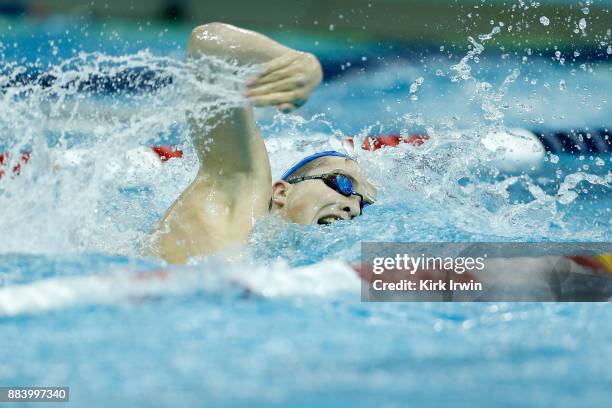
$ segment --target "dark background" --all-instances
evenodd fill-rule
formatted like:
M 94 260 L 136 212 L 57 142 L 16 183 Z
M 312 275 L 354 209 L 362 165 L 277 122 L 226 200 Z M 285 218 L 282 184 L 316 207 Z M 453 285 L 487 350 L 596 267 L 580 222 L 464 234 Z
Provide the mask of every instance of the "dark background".
M 587 5 L 586 1 L 552 0 L 535 2 L 531 1 L 494 0 L 484 1 L 438 0 L 421 1 L 415 0 L 197 0 L 159 0 L 137 1 L 115 0 L 93 1 L 71 0 L 0 0 L 0 26 L 2 25 L 1 14 L 40 18 L 58 14 L 84 17 L 94 20 L 122 19 L 153 23 L 196 25 L 203 22 L 221 21 L 269 33 L 280 31 L 290 34 L 302 33 L 322 35 L 350 42 L 377 41 L 390 41 L 413 45 L 421 48 L 459 41 L 465 42 L 465 36 L 491 32 L 492 25 L 502 21 L 506 30 L 512 25 L 513 35 L 498 36 L 497 42 L 507 50 L 512 49 L 557 47 L 562 49 L 572 47 L 589 48 L 594 56 L 607 59 L 606 52 L 594 52 L 611 36 L 605 32 L 612 27 L 609 11 L 612 2 L 608 0 L 594 1 Z M 573 32 L 582 16 L 588 19 L 587 35 Z M 549 17 L 551 23 L 546 27 L 539 22 L 541 16 Z M 588 15 L 582 14 L 583 7 L 589 7 Z

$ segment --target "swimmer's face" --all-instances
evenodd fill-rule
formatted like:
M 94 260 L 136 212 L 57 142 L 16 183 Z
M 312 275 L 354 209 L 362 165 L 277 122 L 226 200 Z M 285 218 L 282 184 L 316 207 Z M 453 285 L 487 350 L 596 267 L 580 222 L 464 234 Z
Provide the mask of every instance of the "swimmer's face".
M 325 184 L 323 180 L 316 179 L 312 180 L 306 180 L 292 184 L 285 181 L 277 181 L 273 187 L 273 207 L 280 212 L 283 217 L 289 221 L 301 224 L 327 224 L 343 220 L 349 220 L 361 214 L 360 202 L 361 198 L 357 194 L 346 197 Z M 341 174 L 347 176 L 352 182 L 354 190 L 363 196 L 365 202 L 372 203 L 375 192 L 374 187 L 366 181 L 357 163 L 352 160 L 340 157 L 325 157 L 316 160 L 306 173 L 300 176 L 318 176 L 326 174 Z M 290 180 L 296 177 L 292 176 Z

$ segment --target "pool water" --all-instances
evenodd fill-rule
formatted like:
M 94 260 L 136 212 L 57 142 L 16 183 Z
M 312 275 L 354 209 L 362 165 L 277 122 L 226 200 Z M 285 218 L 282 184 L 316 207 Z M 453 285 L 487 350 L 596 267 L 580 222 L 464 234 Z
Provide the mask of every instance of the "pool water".
M 612 396 L 612 342 L 609 304 L 529 303 L 444 304 L 361 303 L 359 279 L 342 267 L 342 261 L 359 261 L 361 241 L 427 242 L 446 241 L 611 241 L 610 153 L 546 153 L 540 166 L 513 172 L 498 171 L 500 153 L 486 150 L 480 139 L 499 128 L 558 129 L 599 129 L 609 126 L 612 66 L 607 59 L 582 64 L 530 55 L 488 54 L 486 40 L 478 60 L 465 61 L 472 68 L 467 75 L 460 56 L 426 55 L 423 61 L 401 59 L 357 69 L 323 84 L 304 108 L 289 117 L 266 108 L 257 112 L 275 176 L 306 154 L 338 146 L 345 137 L 354 136 L 358 142 L 370 134 L 427 132 L 431 139 L 424 145 L 357 153 L 366 173 L 379 189 L 379 201 L 351 223 L 305 227 L 288 224 L 274 217 L 259 221 L 245 248 L 233 248 L 221 257 L 194 259 L 188 266 L 170 267 L 158 259 L 141 256 L 138 250 L 162 213 L 194 175 L 196 160 L 185 131 L 184 111 L 195 108 L 205 115 L 242 102 L 241 84 L 257 67 L 239 70 L 221 61 L 205 80 L 197 79 L 172 33 L 134 43 L 100 27 L 79 29 L 81 22 L 53 21 L 41 25 L 32 36 L 6 31 L 2 40 L 0 147 L 14 158 L 26 150 L 33 154 L 18 176 L 0 178 L 0 385 L 68 385 L 74 406 L 376 406 L 401 407 L 409 405 L 506 406 L 607 406 Z M 139 148 L 161 142 L 185 149 L 185 157 L 162 164 L 149 161 Z M 161 269 L 173 271 L 168 281 L 146 280 Z M 102 49 L 95 53 L 91 37 L 102 38 Z M 135 75 L 117 83 L 103 78 L 125 78 L 125 71 Z M 48 73 L 54 80 L 32 80 Z

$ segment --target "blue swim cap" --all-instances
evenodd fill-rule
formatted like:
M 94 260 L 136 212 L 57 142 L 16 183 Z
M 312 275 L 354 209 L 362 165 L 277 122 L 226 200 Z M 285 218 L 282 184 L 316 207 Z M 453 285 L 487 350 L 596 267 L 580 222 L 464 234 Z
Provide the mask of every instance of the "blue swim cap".
M 354 161 L 355 159 L 347 155 L 347 154 L 335 151 L 323 151 L 325 152 L 320 152 L 306 157 L 296 163 L 281 176 L 281 180 L 286 180 L 295 172 L 300 168 L 310 162 L 321 157 L 332 156 L 341 157 L 349 159 Z

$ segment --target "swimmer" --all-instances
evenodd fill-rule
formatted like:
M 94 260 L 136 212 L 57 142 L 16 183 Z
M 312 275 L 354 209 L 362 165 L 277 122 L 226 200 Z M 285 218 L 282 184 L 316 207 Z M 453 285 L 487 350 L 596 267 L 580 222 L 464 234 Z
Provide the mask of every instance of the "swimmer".
M 269 214 L 278 214 L 288 221 L 300 224 L 327 224 L 339 221 L 348 221 L 362 214 L 363 208 L 373 202 L 375 189 L 364 177 L 357 162 L 345 154 L 331 151 L 319 153 L 305 158 L 283 174 L 280 180 L 272 183 L 269 159 L 263 140 L 255 122 L 252 106 L 274 106 L 286 114 L 305 104 L 322 79 L 321 65 L 314 55 L 289 48 L 261 34 L 222 23 L 210 23 L 195 28 L 191 34 L 188 46 L 188 57 L 196 61 L 202 56 L 211 56 L 234 60 L 240 65 L 261 64 L 264 69 L 247 84 L 246 94 L 251 104 L 232 109 L 222 117 L 200 118 L 190 118 L 191 138 L 199 159 L 199 169 L 196 177 L 166 212 L 154 234 L 155 242 L 152 252 L 171 263 L 185 263 L 189 257 L 209 254 L 245 241 L 257 220 Z

